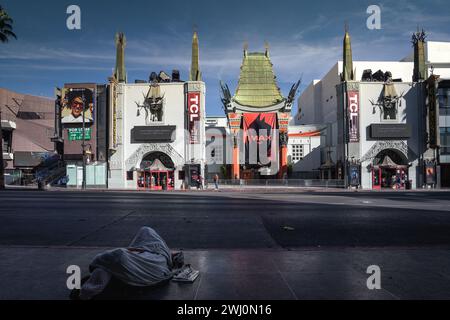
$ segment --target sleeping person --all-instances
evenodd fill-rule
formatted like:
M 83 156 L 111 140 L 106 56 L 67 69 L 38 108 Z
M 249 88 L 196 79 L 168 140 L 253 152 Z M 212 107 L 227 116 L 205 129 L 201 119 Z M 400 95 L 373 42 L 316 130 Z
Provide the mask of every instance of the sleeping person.
M 156 231 L 148 227 L 142 227 L 134 238 L 128 248 L 120 248 L 107 251 L 96 256 L 89 267 L 91 274 L 88 280 L 82 284 L 78 298 L 82 300 L 89 300 L 102 293 L 109 283 L 114 278 L 125 284 L 136 287 L 146 287 L 156 285 L 173 278 L 173 269 L 182 267 L 184 263 L 182 252 L 172 253 L 163 239 L 158 235 Z

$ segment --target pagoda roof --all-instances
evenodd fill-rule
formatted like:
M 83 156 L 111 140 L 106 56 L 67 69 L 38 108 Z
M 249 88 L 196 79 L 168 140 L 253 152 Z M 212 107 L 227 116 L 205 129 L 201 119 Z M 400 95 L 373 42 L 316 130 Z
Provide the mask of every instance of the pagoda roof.
M 238 85 L 233 100 L 238 104 L 244 106 L 258 109 L 273 106 L 281 103 L 285 101 L 276 82 L 276 78 L 273 71 L 273 66 L 270 60 L 268 53 L 261 53 L 257 52 L 253 53 L 249 53 L 245 52 L 240 74 Z

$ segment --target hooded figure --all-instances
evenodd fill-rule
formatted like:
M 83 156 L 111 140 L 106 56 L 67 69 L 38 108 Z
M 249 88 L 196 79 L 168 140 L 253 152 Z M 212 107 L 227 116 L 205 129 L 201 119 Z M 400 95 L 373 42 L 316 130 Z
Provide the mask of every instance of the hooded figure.
M 151 228 L 143 226 L 137 234 L 128 248 L 120 248 L 107 251 L 96 256 L 89 267 L 91 274 L 90 278 L 81 286 L 80 299 L 90 299 L 104 290 L 111 279 L 113 277 L 128 285 L 140 287 L 152 286 L 165 281 L 171 279 L 173 275 L 172 269 L 183 264 L 183 260 L 182 253 L 173 256 L 170 250 L 162 238 Z

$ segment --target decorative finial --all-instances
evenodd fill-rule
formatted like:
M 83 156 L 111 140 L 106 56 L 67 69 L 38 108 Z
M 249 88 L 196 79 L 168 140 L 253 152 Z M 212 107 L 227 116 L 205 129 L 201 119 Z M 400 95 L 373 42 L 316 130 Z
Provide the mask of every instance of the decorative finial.
M 349 26 L 348 21 L 345 21 L 344 30 L 345 28 L 345 33 L 348 33 L 349 31 Z
M 417 32 L 413 33 L 412 38 L 412 44 L 415 45 L 419 42 L 425 42 L 427 37 L 427 35 L 423 28 L 421 32 L 419 26 L 417 29 Z

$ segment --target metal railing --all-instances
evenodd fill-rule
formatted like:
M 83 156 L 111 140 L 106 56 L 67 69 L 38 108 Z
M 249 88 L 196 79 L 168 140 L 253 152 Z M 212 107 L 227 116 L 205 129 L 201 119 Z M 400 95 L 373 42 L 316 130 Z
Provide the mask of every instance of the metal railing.
M 267 179 L 269 180 L 262 179 L 246 180 L 240 179 L 242 180 L 219 180 L 219 187 L 232 188 L 249 188 L 253 187 L 262 188 L 271 188 L 276 187 L 283 188 L 345 188 L 345 184 L 343 180 L 325 180 L 303 179 L 289 179 L 285 180 L 275 179 Z M 211 179 L 205 182 L 207 188 L 210 189 L 214 188 L 214 183 Z

